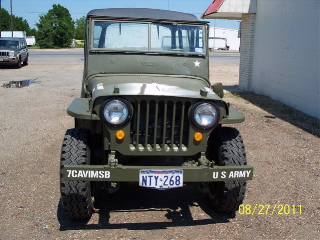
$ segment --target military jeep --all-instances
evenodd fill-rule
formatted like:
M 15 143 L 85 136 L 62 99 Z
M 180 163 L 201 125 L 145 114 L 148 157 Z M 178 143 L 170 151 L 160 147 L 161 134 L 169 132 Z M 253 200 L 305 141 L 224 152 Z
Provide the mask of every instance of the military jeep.
M 66 112 L 75 119 L 75 128 L 67 130 L 62 144 L 60 177 L 61 201 L 66 214 L 72 218 L 90 218 L 94 209 L 94 195 L 98 185 L 113 194 L 125 182 L 136 182 L 139 186 L 162 190 L 181 187 L 187 184 L 196 183 L 200 191 L 207 194 L 213 209 L 219 212 L 234 213 L 243 201 L 246 188 L 246 180 L 252 179 L 253 167 L 247 165 L 244 145 L 239 132 L 235 129 L 224 125 L 244 122 L 244 116 L 223 99 L 223 89 L 220 83 L 210 84 L 209 71 L 208 24 L 197 19 L 194 15 L 172 11 L 148 9 L 101 9 L 90 11 L 87 16 L 86 25 L 85 57 L 81 96 L 73 101 Z

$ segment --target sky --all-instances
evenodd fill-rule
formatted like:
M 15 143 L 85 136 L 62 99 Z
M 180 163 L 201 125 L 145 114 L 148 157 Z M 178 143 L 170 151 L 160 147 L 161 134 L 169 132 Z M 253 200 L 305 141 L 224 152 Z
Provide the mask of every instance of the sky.
M 39 15 L 47 13 L 49 9 L 51 9 L 53 4 L 59 4 L 67 8 L 71 14 L 74 20 L 86 15 L 91 9 L 108 8 L 149 8 L 169 10 L 184 12 L 194 14 L 199 18 L 205 11 L 212 2 L 214 0 L 141 0 L 12 0 L 13 10 L 13 14 L 19 17 L 21 17 L 27 20 L 31 28 L 36 27 L 36 24 L 39 20 Z M 220 20 L 210 20 L 210 25 L 223 28 L 238 29 L 239 27 L 239 21 L 235 20 Z M 3 8 L 7 10 L 10 14 L 10 0 L 0 0 Z

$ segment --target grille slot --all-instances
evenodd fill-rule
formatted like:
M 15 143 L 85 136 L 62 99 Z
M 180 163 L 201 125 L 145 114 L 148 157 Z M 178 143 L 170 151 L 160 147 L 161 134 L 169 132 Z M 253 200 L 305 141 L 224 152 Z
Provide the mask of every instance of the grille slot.
M 9 56 L 9 52 L 0 52 L 0 56 L 3 57 L 8 57 Z
M 135 101 L 131 103 L 134 109 L 134 116 L 131 125 L 131 139 L 130 150 L 135 151 L 163 152 L 168 152 L 172 151 L 176 152 L 181 151 L 187 151 L 189 132 L 189 127 L 188 110 L 192 104 L 187 101 L 179 101 L 151 100 L 149 101 L 143 100 L 141 101 Z

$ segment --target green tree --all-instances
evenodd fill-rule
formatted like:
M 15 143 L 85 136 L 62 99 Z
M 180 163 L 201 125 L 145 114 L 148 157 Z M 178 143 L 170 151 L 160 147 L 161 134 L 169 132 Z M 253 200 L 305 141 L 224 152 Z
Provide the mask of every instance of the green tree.
M 27 21 L 21 17 L 16 17 L 18 16 L 13 15 L 12 19 L 13 23 L 13 30 L 16 31 L 26 31 L 26 35 L 29 36 L 35 36 L 36 32 L 36 30 L 35 29 L 31 29 Z M 10 21 L 11 23 L 10 16 L 10 15 L 7 10 L 3 9 L 1 9 L 1 20 L 0 18 L 1 30 L 4 31 L 11 31 L 11 26 Z
M 27 32 L 27 36 L 35 36 L 37 40 L 37 30 L 34 28 L 32 28 L 32 30 L 31 28 L 29 32 Z
M 84 16 L 80 18 L 75 21 L 75 39 L 80 40 L 85 40 L 85 31 L 86 17 Z
M 1 13 L 1 20 L 0 18 L 1 30 L 3 31 L 7 31 L 11 30 L 10 27 L 10 17 L 9 12 L 2 8 L 0 9 Z
M 49 10 L 47 14 L 40 16 L 39 24 L 37 23 L 38 30 L 37 39 L 37 44 L 42 48 L 66 47 L 70 47 L 74 34 L 74 23 L 71 17 L 69 10 L 59 4 L 53 4 L 52 9 Z

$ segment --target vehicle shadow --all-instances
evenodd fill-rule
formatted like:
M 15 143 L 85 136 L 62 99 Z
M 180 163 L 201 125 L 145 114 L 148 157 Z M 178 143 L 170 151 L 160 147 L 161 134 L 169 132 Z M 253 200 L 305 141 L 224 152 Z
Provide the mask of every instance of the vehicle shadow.
M 238 89 L 238 85 L 234 85 L 232 86 L 224 86 L 224 89 L 231 93 L 235 97 L 239 97 L 269 113 L 270 114 L 263 116 L 267 119 L 273 119 L 278 118 L 291 124 L 297 127 L 318 137 L 320 137 L 320 120 L 317 119 L 306 114 L 287 105 L 263 95 L 246 92 L 242 91 Z
M 65 216 L 63 212 L 61 202 L 59 202 L 57 214 L 58 220 L 60 224 L 60 231 L 75 230 L 79 230 L 84 229 L 88 230 L 105 229 L 151 230 L 160 229 L 166 229 L 172 227 L 191 226 L 195 226 L 220 223 L 226 223 L 236 215 L 232 214 L 220 214 L 213 212 L 208 203 L 206 195 L 199 192 L 196 184 L 191 184 L 182 188 L 163 191 L 141 188 L 134 184 L 124 184 L 117 193 L 109 194 L 104 191 L 100 192 L 97 202 L 95 207 L 99 209 L 98 214 L 98 223 L 94 224 L 89 224 L 89 220 L 72 220 Z M 162 219 L 164 216 L 167 220 L 163 221 L 149 222 L 142 222 L 139 218 L 139 222 L 135 222 L 138 215 L 140 219 L 142 215 L 149 215 L 151 211 L 152 217 Z M 190 210 L 190 207 L 199 211 L 203 211 L 201 219 L 194 219 Z M 110 214 L 116 214 L 119 213 L 125 213 L 125 219 L 123 214 L 116 219 L 121 223 L 110 223 Z
M 9 69 L 7 70 L 12 69 L 10 70 L 15 69 L 17 70 L 25 67 L 29 65 L 25 65 L 23 64 L 22 63 L 21 68 L 17 68 L 16 65 L 2 65 L 0 66 L 0 70 L 2 70 Z

